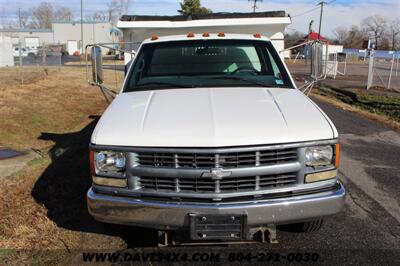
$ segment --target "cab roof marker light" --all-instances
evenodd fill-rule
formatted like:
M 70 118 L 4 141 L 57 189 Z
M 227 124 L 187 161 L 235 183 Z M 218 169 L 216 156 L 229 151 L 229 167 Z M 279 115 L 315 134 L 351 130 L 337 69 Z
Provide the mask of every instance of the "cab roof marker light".
M 263 36 L 259 33 L 255 33 L 253 36 L 256 38 L 260 38 Z
M 202 36 L 205 37 L 210 37 L 210 33 L 208 32 L 204 32 Z
M 218 37 L 225 37 L 225 33 L 224 32 L 220 32 L 219 34 L 218 32 Z
M 151 37 L 152 42 L 153 41 L 157 40 L 160 38 L 158 36 L 154 35 Z
M 188 38 L 192 38 L 196 36 L 195 35 L 193 32 L 189 32 L 187 35 Z

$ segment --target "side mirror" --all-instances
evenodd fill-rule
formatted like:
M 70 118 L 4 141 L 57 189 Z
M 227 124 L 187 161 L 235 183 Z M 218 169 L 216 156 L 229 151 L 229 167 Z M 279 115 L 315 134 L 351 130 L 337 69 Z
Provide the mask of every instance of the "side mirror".
M 91 57 L 92 69 L 93 81 L 97 84 L 102 84 L 104 80 L 103 74 L 103 70 L 102 53 L 101 48 L 98 46 L 93 46 L 91 49 Z

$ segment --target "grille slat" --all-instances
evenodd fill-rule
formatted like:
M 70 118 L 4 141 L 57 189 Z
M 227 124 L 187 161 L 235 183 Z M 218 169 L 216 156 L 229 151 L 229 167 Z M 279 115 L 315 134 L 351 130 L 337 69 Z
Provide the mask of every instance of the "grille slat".
M 251 191 L 256 189 L 257 181 L 257 177 L 252 177 L 234 178 L 230 177 L 219 181 L 220 192 L 223 193 L 247 191 Z M 209 178 L 199 177 L 201 178 L 179 178 L 179 188 L 181 192 L 200 192 L 211 193 L 215 192 L 216 181 Z M 140 182 L 143 190 L 173 192 L 175 191 L 175 178 L 141 177 Z M 297 181 L 297 177 L 296 173 L 289 173 L 287 174 L 264 176 L 259 176 L 259 181 L 258 186 L 262 189 L 279 186 L 295 184 Z
M 288 149 L 272 150 L 251 152 L 217 153 L 213 154 L 193 153 L 192 154 L 186 153 L 138 153 L 138 163 L 143 166 L 158 167 L 192 168 L 208 168 L 212 167 L 233 168 L 250 167 L 259 166 L 297 161 L 297 150 L 293 148 Z
M 297 148 L 287 148 L 283 149 L 246 151 L 209 153 L 189 153 L 189 151 L 173 152 L 164 151 L 162 152 L 135 152 L 137 166 L 145 166 L 151 168 L 198 169 L 203 169 L 207 171 L 214 168 L 230 169 L 241 168 L 249 168 L 294 162 L 298 161 L 297 152 Z M 172 193 L 180 192 L 185 193 L 204 193 L 215 194 L 224 193 L 247 192 L 272 189 L 278 187 L 289 186 L 297 184 L 297 172 L 288 172 L 279 174 L 255 176 L 235 177 L 228 176 L 216 181 L 210 177 L 170 177 L 137 177 L 139 186 L 141 191 L 161 192 Z

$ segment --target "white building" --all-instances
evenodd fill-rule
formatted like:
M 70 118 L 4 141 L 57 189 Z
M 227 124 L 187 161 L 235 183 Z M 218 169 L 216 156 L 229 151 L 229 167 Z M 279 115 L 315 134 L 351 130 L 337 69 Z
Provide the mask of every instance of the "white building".
M 182 34 L 190 32 L 202 34 L 203 32 L 216 33 L 220 32 L 250 34 L 259 33 L 269 38 L 278 51 L 284 50 L 284 33 L 286 28 L 291 22 L 291 18 L 283 11 L 275 12 L 245 13 L 216 13 L 202 16 L 189 20 L 182 16 L 123 16 L 118 23 L 118 27 L 123 33 L 123 40 L 127 43 L 126 50 L 133 50 L 137 49 L 138 44 L 145 39 L 155 35 L 161 36 Z
M 32 49 L 36 49 L 37 47 L 42 45 L 46 43 L 53 43 L 53 33 L 51 29 L 2 29 L 1 31 L 5 36 L 10 37 L 14 46 L 17 46 L 21 40 L 21 47 L 28 47 Z
M 121 40 L 119 38 L 120 33 L 113 25 L 107 22 L 95 22 L 85 21 L 83 24 L 83 45 L 98 43 L 117 43 Z M 80 41 L 81 39 L 81 25 L 79 21 L 77 22 L 54 22 L 53 25 L 54 39 L 54 43 L 61 44 L 66 44 L 67 51 L 71 54 L 82 49 Z
M 14 66 L 13 50 L 12 41 L 10 37 L 6 36 L 0 32 L 0 67 L 10 66 Z
M 20 41 L 22 47 L 28 47 L 32 49 L 36 49 L 40 46 L 43 46 L 49 44 L 63 44 L 70 55 L 78 51 L 82 52 L 81 37 L 81 25 L 80 20 L 76 22 L 54 22 L 52 25 L 52 29 L 14 29 L 0 30 L 4 35 L 10 37 L 14 46 L 17 46 Z M 119 42 L 120 33 L 111 23 L 105 22 L 101 22 L 83 21 L 83 45 L 95 43 L 99 42 L 104 43 L 110 43 Z

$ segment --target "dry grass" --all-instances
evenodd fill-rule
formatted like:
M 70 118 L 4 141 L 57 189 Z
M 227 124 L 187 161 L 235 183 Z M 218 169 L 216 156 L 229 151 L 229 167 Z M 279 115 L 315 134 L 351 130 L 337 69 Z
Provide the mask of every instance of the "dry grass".
M 53 67 L 31 66 L 24 66 L 22 70 L 17 67 L 8 67 L 0 68 L 0 87 L 19 85 L 25 84 L 29 84 L 45 79 L 48 75 L 60 70 L 58 67 Z M 22 81 L 21 79 L 22 76 Z
M 87 149 L 91 133 L 96 121 L 88 116 L 99 116 L 107 105 L 98 88 L 90 86 L 85 82 L 83 68 L 62 68 L 61 71 L 54 71 L 44 77 L 23 86 L 14 84 L 12 78 L 6 82 L 3 78 L 0 87 L 0 145 L 20 149 L 36 148 L 42 151 L 45 157 L 33 161 L 23 170 L 11 177 L 1 180 L 0 185 L 0 249 L 46 250 L 51 249 L 71 250 L 82 249 L 107 248 L 113 246 L 119 248 L 125 243 L 120 239 L 97 233 L 99 225 L 94 222 L 87 213 L 85 202 L 85 193 L 90 183 L 87 158 Z M 0 258 L 16 256 L 11 252 L 6 254 L 1 253 Z M 111 72 L 106 75 L 115 75 Z
M 62 133 L 82 125 L 91 121 L 87 116 L 100 114 L 106 105 L 98 89 L 90 86 L 85 83 L 83 70 L 79 68 L 62 68 L 61 71 L 53 71 L 41 78 L 22 86 L 13 83 L 13 79 L 7 80 L 2 80 L 0 87 L 0 146 L 14 147 L 20 149 L 26 149 L 31 148 L 42 149 L 52 144 L 45 141 L 39 139 L 42 132 Z

